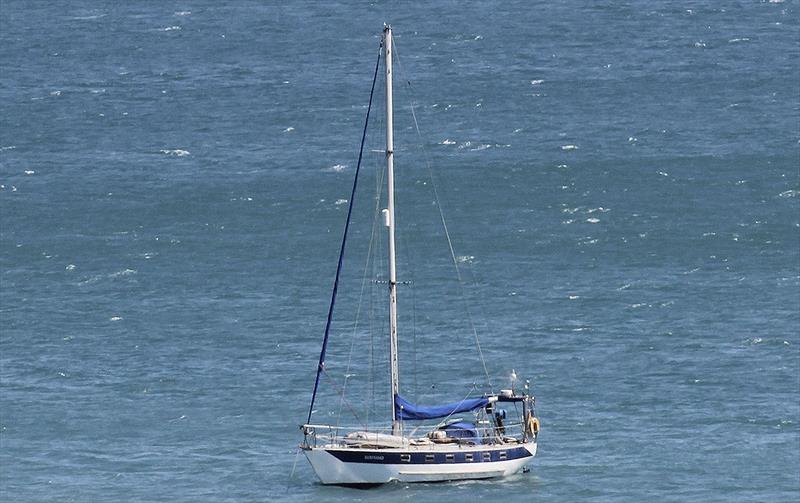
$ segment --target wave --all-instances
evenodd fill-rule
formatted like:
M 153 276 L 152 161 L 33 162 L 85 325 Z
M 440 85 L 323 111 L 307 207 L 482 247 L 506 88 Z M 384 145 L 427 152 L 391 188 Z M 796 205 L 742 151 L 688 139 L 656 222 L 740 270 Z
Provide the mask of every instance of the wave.
M 80 16 L 75 16 L 70 18 L 70 19 L 75 20 L 93 20 L 102 18 L 107 16 L 109 14 L 105 13 L 101 13 L 103 14 L 99 14 Z
M 92 284 L 105 279 L 115 279 L 129 276 L 137 274 L 137 271 L 133 269 L 126 269 L 107 274 L 101 274 L 93 276 L 80 282 L 82 284 Z M 71 270 L 68 265 L 66 269 Z
M 188 150 L 178 149 L 162 149 L 158 151 L 163 154 L 171 156 L 182 157 L 190 155 L 190 153 Z

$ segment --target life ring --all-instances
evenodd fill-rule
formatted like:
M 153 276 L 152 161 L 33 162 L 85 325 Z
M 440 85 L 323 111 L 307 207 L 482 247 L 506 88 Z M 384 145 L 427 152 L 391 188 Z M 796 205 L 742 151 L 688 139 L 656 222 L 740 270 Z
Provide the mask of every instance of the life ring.
M 528 432 L 532 433 L 535 436 L 537 436 L 540 430 L 540 422 L 538 418 L 532 416 L 528 418 L 527 426 Z

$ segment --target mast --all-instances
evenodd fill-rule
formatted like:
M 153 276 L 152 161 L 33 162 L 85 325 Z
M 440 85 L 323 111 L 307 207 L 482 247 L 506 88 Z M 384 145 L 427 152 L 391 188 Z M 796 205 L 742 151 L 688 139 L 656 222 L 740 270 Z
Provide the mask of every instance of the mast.
M 393 150 L 392 49 L 392 29 L 387 24 L 384 28 L 383 53 L 385 66 L 386 98 L 386 150 L 387 172 L 387 209 L 383 210 L 385 224 L 388 228 L 389 278 L 390 348 L 391 386 L 392 422 L 392 435 L 400 435 L 400 423 L 396 419 L 395 398 L 399 393 L 398 349 L 397 328 L 397 293 L 395 233 Z

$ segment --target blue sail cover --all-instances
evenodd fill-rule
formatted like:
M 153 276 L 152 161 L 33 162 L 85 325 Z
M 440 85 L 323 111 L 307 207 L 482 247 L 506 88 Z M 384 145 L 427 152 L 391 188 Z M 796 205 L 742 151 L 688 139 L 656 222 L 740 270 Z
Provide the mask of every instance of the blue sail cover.
M 489 399 L 485 397 L 481 398 L 467 399 L 457 402 L 447 404 L 430 406 L 421 406 L 413 404 L 399 395 L 395 395 L 395 420 L 419 420 L 434 419 L 448 416 L 452 414 L 471 411 L 480 408 L 484 407 L 489 403 Z
M 468 422 L 462 421 L 450 424 L 441 429 L 445 432 L 447 437 L 471 441 L 477 444 L 481 443 L 481 439 L 475 424 Z

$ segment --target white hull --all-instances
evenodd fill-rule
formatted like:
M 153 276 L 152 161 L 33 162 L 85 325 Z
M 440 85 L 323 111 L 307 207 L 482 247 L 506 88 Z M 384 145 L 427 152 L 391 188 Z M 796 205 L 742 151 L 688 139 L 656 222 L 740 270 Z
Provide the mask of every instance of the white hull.
M 319 478 L 323 484 L 380 484 L 394 481 L 405 482 L 434 482 L 502 477 L 516 473 L 532 460 L 536 452 L 536 442 L 500 446 L 478 446 L 464 447 L 438 446 L 433 449 L 378 449 L 327 447 L 309 447 L 304 449 L 305 454 Z M 415 461 L 421 456 L 437 454 L 437 462 L 405 462 L 395 463 L 383 461 L 399 456 L 400 452 L 405 453 Z M 521 449 L 525 449 L 522 455 L 513 459 L 497 459 L 502 455 L 513 450 L 519 455 Z M 472 454 L 473 461 L 469 462 L 464 461 L 465 452 Z M 441 462 L 443 456 L 453 456 L 453 460 Z M 484 461 L 482 456 L 490 456 L 494 459 Z

